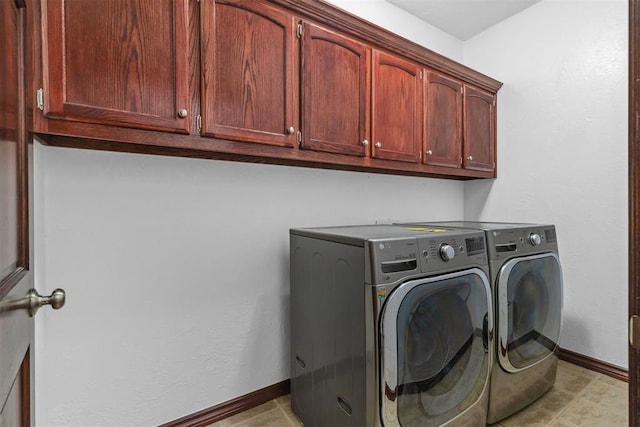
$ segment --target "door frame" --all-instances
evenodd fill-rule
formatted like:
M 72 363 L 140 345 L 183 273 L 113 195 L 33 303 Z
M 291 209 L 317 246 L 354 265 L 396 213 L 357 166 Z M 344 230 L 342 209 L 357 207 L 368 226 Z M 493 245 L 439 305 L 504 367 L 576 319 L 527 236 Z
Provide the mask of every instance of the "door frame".
M 640 314 L 640 138 L 640 9 L 640 0 L 629 0 L 629 118 L 628 129 L 629 133 L 628 148 L 628 169 L 629 177 L 628 182 L 629 224 L 628 237 L 629 253 L 628 267 L 629 271 L 628 298 L 628 315 Z M 635 349 L 629 345 L 629 425 L 633 427 L 640 427 L 640 350 Z

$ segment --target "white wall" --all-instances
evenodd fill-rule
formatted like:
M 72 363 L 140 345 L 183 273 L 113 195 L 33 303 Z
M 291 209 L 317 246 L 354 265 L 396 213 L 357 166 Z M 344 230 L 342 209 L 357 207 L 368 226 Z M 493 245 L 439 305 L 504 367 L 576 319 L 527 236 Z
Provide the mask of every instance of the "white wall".
M 458 62 L 462 62 L 463 44 L 459 39 L 425 22 L 403 10 L 383 0 L 326 0 L 330 3 L 350 13 L 391 31 L 405 38 L 432 50 Z
M 529 9 L 467 41 L 464 46 L 464 63 L 505 83 L 499 93 L 498 110 L 498 150 L 499 178 L 494 181 L 473 181 L 465 184 L 465 216 L 469 219 L 544 222 L 556 223 L 564 275 L 564 311 L 561 347 L 627 368 L 627 362 L 627 109 L 628 3 L 623 0 L 590 1 L 544 0 Z
M 463 183 L 452 181 L 253 164 L 96 152 L 35 146 L 36 285 L 43 295 L 60 286 L 68 292 L 67 306 L 57 312 L 42 310 L 36 319 L 36 417 L 38 426 L 105 426 L 158 425 L 288 378 L 288 285 L 288 231 L 289 227 L 371 223 L 379 219 L 420 220 L 426 218 L 460 218 L 463 214 Z M 341 7 L 361 10 L 366 17 L 402 34 L 429 35 L 429 47 L 458 60 L 462 52 L 461 42 L 417 20 L 407 20 L 405 14 L 384 2 L 341 1 Z

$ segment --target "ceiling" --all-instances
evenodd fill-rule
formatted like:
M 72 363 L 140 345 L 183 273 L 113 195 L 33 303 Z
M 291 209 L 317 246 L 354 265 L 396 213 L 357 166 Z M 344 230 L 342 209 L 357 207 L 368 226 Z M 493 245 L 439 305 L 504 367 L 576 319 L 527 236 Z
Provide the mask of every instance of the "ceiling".
M 490 27 L 518 13 L 541 0 L 386 0 L 390 3 L 410 13 L 452 35 L 463 41 L 468 39 Z

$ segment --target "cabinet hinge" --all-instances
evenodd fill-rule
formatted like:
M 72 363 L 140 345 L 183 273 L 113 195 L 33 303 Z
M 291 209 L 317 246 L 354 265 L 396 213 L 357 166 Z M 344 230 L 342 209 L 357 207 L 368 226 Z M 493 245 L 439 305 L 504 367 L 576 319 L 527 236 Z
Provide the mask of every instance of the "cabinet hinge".
M 36 93 L 36 96 L 37 108 L 41 110 L 44 110 L 44 96 L 43 89 L 41 88 L 39 88 Z
M 298 38 L 302 38 L 303 31 L 303 27 L 302 23 L 298 23 L 297 28 L 297 36 Z
M 496 100 L 494 99 L 492 105 L 493 103 L 494 108 L 496 105 Z
M 461 156 L 459 159 L 459 165 L 462 166 L 463 164 L 463 159 Z
M 197 130 L 200 131 L 201 131 L 202 127 L 202 117 L 201 115 L 197 115 L 196 118 L 196 122 Z
M 296 139 L 299 146 L 302 144 L 302 135 L 300 131 L 297 131 L 296 134 Z
M 421 81 L 422 79 L 423 81 L 423 71 L 420 71 L 419 77 Z

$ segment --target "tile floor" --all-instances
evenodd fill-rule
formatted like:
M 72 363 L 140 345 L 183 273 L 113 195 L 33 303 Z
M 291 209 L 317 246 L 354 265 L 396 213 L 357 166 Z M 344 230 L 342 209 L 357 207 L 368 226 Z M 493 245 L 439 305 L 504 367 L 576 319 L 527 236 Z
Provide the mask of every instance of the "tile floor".
M 612 378 L 568 363 L 560 361 L 556 382 L 555 386 L 540 399 L 518 413 L 494 425 L 506 427 L 524 426 L 585 427 L 611 427 L 628 425 L 628 390 L 627 383 Z M 275 399 L 257 407 L 213 424 L 209 427 L 284 427 L 303 426 L 291 410 L 289 395 Z

